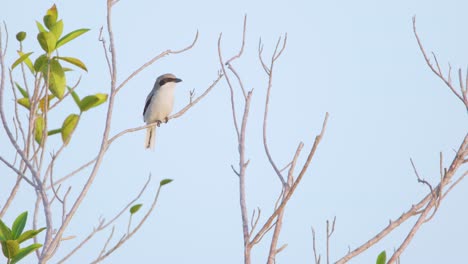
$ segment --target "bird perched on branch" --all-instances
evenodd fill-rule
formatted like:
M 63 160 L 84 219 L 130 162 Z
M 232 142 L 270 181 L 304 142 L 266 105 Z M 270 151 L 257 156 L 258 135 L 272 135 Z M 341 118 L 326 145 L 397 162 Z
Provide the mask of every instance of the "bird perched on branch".
M 144 108 L 143 113 L 143 119 L 146 124 L 157 123 L 152 126 L 147 128 L 146 138 L 145 143 L 145 148 L 149 148 L 154 149 L 155 140 L 156 124 L 159 128 L 161 122 L 163 121 L 167 124 L 169 114 L 173 111 L 174 97 L 174 90 L 177 83 L 183 81 L 174 75 L 169 73 L 159 76 L 156 81 L 152 90 L 147 97 Z

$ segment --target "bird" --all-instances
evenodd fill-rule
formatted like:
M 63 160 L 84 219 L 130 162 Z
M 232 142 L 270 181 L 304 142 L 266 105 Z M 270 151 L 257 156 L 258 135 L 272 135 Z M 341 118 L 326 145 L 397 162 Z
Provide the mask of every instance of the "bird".
M 156 123 L 155 125 L 148 127 L 146 132 L 145 147 L 147 149 L 154 149 L 155 139 L 156 125 L 159 127 L 163 120 L 167 124 L 169 114 L 172 112 L 174 103 L 174 92 L 176 84 L 183 81 L 172 74 L 168 73 L 162 75 L 157 78 L 151 92 L 148 94 L 143 111 L 143 119 L 146 124 Z

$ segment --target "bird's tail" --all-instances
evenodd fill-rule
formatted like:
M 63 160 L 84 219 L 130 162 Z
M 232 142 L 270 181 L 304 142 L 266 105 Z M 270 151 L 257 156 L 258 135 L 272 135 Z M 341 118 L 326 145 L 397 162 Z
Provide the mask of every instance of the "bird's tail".
M 154 150 L 155 141 L 156 133 L 156 126 L 152 126 L 147 128 L 145 143 L 145 148 L 147 149 L 151 148 L 150 149 Z

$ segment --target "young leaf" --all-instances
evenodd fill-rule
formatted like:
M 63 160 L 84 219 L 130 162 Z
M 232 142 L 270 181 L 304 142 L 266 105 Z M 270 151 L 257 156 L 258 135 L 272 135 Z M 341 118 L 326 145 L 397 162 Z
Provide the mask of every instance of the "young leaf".
M 79 120 L 79 115 L 74 114 L 70 114 L 64 121 L 62 127 L 61 136 L 62 134 L 62 139 L 65 145 L 66 145 L 69 143 L 71 136 L 77 125 Z
M 25 212 L 21 213 L 15 220 L 12 226 L 12 238 L 16 240 L 21 234 L 23 231 L 27 220 L 27 216 L 28 214 L 26 210 Z
M 30 103 L 29 98 L 21 98 L 17 100 L 18 103 L 28 109 L 30 109 Z
M 44 67 L 45 69 L 48 63 L 48 59 L 46 55 L 41 55 L 35 60 L 34 64 L 34 68 L 36 72 L 38 72 L 43 71 Z
M 34 68 L 31 60 L 29 57 L 25 59 L 24 62 L 27 66 L 33 75 L 34 73 Z M 17 51 L 17 53 L 21 56 L 22 56 L 25 54 L 21 51 Z
M 95 107 L 103 103 L 107 100 L 108 95 L 106 94 L 98 93 L 98 94 L 87 96 L 83 98 L 80 102 L 79 106 L 81 111 L 83 112 Z
M 55 35 L 56 39 L 59 39 L 61 36 L 63 32 L 63 22 L 64 21 L 60 20 L 59 21 L 55 23 L 55 24 L 51 26 L 50 31 L 51 32 Z
M 68 86 L 67 87 L 67 88 L 71 94 L 73 99 L 78 107 L 80 107 L 80 103 L 81 101 L 77 93 L 72 89 Z
M 48 136 L 54 135 L 62 132 L 62 130 L 60 127 L 59 129 L 55 129 L 48 131 Z
M 57 9 L 55 4 L 49 9 L 48 9 L 46 14 L 44 17 L 44 23 L 48 29 L 52 29 L 50 28 L 57 22 L 58 14 Z
M 86 71 L 87 71 L 87 69 L 84 63 L 80 60 L 76 58 L 70 57 L 57 57 L 57 58 L 70 63 Z
M 28 98 L 29 98 L 29 96 L 26 90 L 25 90 L 16 82 L 15 81 L 15 85 L 22 95 L 23 97 Z
M 46 15 L 49 15 L 53 17 L 53 20 L 54 22 L 57 21 L 58 16 L 58 12 L 57 8 L 55 4 L 53 4 L 53 6 L 47 10 Z
M 142 206 L 142 204 L 137 204 L 133 206 L 130 208 L 130 213 L 133 214 L 134 214 L 139 211 Z
M 43 113 L 46 111 L 45 106 L 45 95 L 39 102 L 39 110 L 40 108 Z M 54 98 L 56 97 L 52 94 L 50 94 L 48 95 L 47 104 L 47 109 L 48 109 L 50 105 L 50 101 Z
M 43 141 L 43 132 L 45 128 L 45 124 L 44 119 L 42 116 L 38 116 L 35 121 L 35 139 L 38 144 L 41 145 Z
M 27 59 L 33 52 L 29 52 L 29 53 L 24 54 L 19 57 L 21 58 L 19 58 L 12 64 L 11 68 L 12 70 L 18 65 Z
M 42 247 L 42 244 L 36 243 L 24 248 L 20 249 L 17 253 L 11 260 L 9 263 L 11 264 L 15 264 L 26 256 L 33 252 L 39 248 Z
M 54 34 L 50 32 L 41 32 L 37 34 L 37 39 L 41 47 L 45 52 L 50 53 L 56 49 L 57 40 Z
M 376 263 L 377 264 L 385 264 L 386 262 L 386 251 L 382 251 L 378 256 Z
M 37 230 L 30 230 L 26 231 L 20 235 L 18 239 L 17 238 L 18 243 L 21 243 L 34 237 L 41 232 L 47 228 L 44 227 Z
M 160 181 L 160 186 L 163 186 L 173 181 L 172 179 L 164 179 Z
M 6 240 L 5 236 L 4 238 L 1 232 L 0 234 L 0 243 L 2 241 L 6 241 Z
M 0 222 L 0 234 L 7 240 L 13 239 L 12 238 L 11 229 L 5 225 L 3 221 L 1 219 Z
M 47 32 L 47 31 L 44 27 L 40 22 L 36 21 L 36 25 L 40 33 L 41 32 Z
M 48 78 L 49 85 L 49 89 L 53 95 L 60 99 L 62 99 L 65 92 L 66 82 L 65 74 L 61 65 L 57 60 L 51 60 L 50 63 L 50 70 L 49 74 L 47 71 L 47 67 L 43 68 L 42 72 L 43 72 L 44 77 L 47 81 Z
M 74 31 L 73 31 L 69 33 L 63 37 L 59 40 L 57 42 L 56 48 L 58 48 L 70 41 L 87 32 L 90 29 L 79 29 Z

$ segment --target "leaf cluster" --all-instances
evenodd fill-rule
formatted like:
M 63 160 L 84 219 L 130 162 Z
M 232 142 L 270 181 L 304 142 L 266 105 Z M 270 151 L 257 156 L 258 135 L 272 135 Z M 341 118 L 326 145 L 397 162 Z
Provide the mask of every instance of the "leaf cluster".
M 34 237 L 47 228 L 41 228 L 37 230 L 30 230 L 24 231 L 27 219 L 28 212 L 23 212 L 17 217 L 13 223 L 12 227 L 10 228 L 0 219 L 0 242 L 2 249 L 3 254 L 8 260 L 8 264 L 14 264 L 22 259 L 42 246 L 42 244 L 34 243 L 23 248 L 19 246 L 20 244 Z
M 83 28 L 72 31 L 62 37 L 64 25 L 63 20 L 58 18 L 58 12 L 55 3 L 46 13 L 43 19 L 43 24 L 36 20 L 36 25 L 38 30 L 37 41 L 44 53 L 39 55 L 34 61 L 30 58 L 33 52 L 23 52 L 22 47 L 18 52 L 19 58 L 12 64 L 11 69 L 15 69 L 19 65 L 25 64 L 36 80 L 33 94 L 32 95 L 17 82 L 14 84 L 22 96 L 22 98 L 17 99 L 17 103 L 30 111 L 30 113 L 35 115 L 34 130 L 34 137 L 37 143 L 42 145 L 45 137 L 57 134 L 61 134 L 62 140 L 64 144 L 68 144 L 72 134 L 76 128 L 80 119 L 82 113 L 87 111 L 100 105 L 107 101 L 107 94 L 98 93 L 86 96 L 82 99 L 78 96 L 76 87 L 71 88 L 67 84 L 67 72 L 74 70 L 61 65 L 65 62 L 82 70 L 87 71 L 86 65 L 79 58 L 68 56 L 60 56 L 58 49 L 64 45 L 72 41 L 83 34 L 89 31 L 89 29 Z M 48 130 L 46 117 L 52 103 L 55 99 L 60 104 L 68 92 L 72 95 L 74 101 L 78 107 L 80 112 L 79 114 L 71 113 L 63 120 L 61 127 Z M 27 36 L 26 32 L 19 32 L 16 36 L 21 45 Z M 46 89 L 41 94 L 41 83 Z

